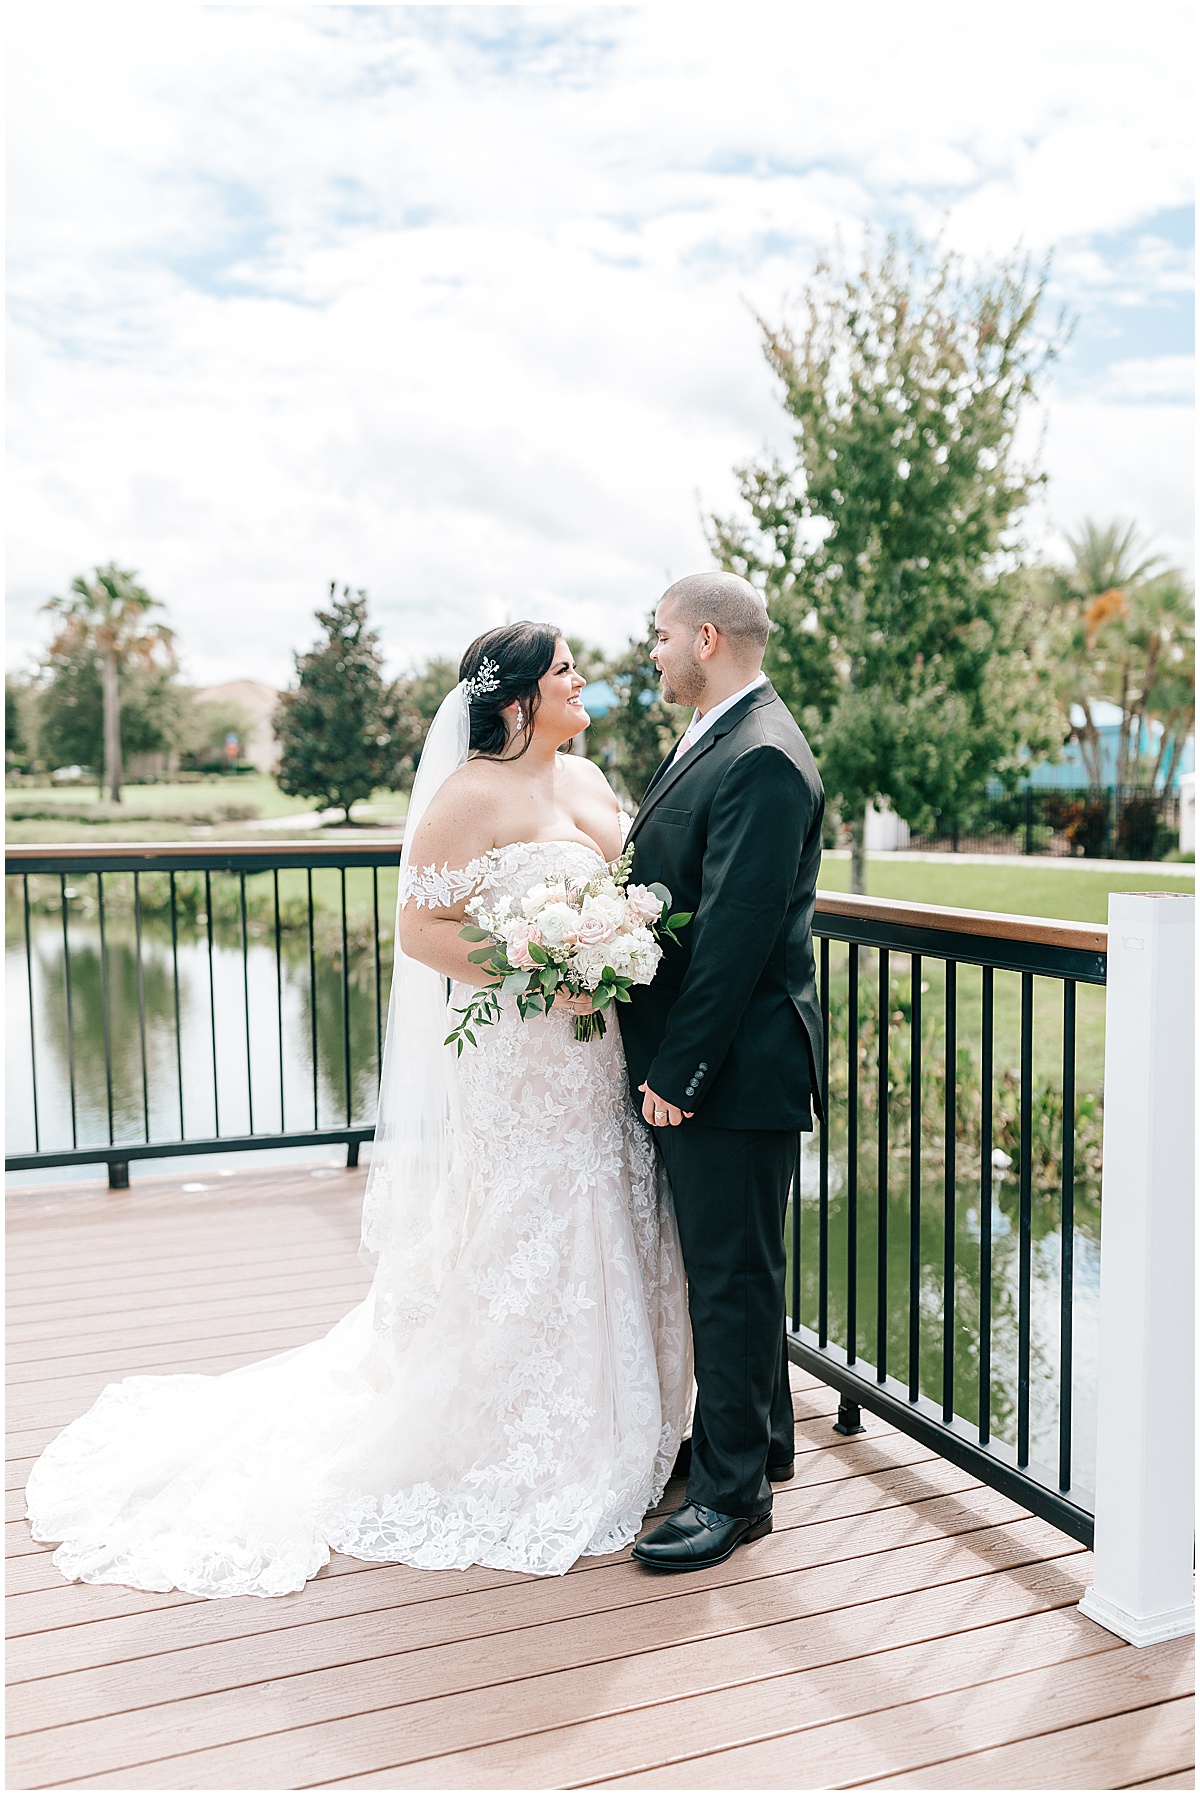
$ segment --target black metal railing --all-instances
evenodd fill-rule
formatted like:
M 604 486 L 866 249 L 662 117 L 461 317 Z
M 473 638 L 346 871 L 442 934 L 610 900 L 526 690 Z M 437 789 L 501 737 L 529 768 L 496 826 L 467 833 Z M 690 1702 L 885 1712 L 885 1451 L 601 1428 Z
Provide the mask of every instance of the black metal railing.
M 803 1158 L 790 1213 L 792 1358 L 840 1391 L 839 1431 L 857 1431 L 861 1406 L 877 1413 L 1088 1544 L 1092 1540 L 1091 1497 L 1077 1476 L 1077 1455 L 1090 1459 L 1091 1433 L 1077 1403 L 1077 1260 L 1082 1240 L 1092 1269 L 1098 1262 L 1100 1112 L 1106 931 L 1102 928 L 820 894 L 814 928 L 829 1049 L 821 1107 L 826 1119 Z M 1086 1097 L 1079 1096 L 1081 997 L 1085 1030 Z M 1087 1321 L 1095 1316 L 1090 1277 Z
M 373 1133 L 386 997 L 399 844 L 300 843 L 8 848 L 5 876 L 20 881 L 20 902 L 8 905 L 10 980 L 23 957 L 24 1041 L 10 1040 L 10 1171 L 106 1162 L 113 1187 L 126 1186 L 130 1161 L 190 1154 L 345 1143 L 350 1165 Z
M 826 1121 L 806 1143 L 790 1209 L 792 1357 L 840 1391 L 839 1429 L 853 1432 L 868 1407 L 1084 1541 L 1090 1540 L 1089 1462 L 1098 1232 L 1105 929 L 820 894 L 814 927 L 829 1048 L 821 1105 Z M 293 843 L 10 848 L 8 926 L 10 1171 L 105 1162 L 114 1187 L 126 1185 L 133 1160 L 344 1143 L 350 1164 L 373 1130 L 390 968 L 398 843 L 383 845 Z
M 938 818 L 927 831 L 912 830 L 907 846 L 915 850 L 1120 859 L 1142 861 L 1162 859 L 1179 842 L 1179 797 L 1176 791 L 1155 791 L 1145 787 L 1122 786 L 1102 788 L 1025 787 L 1009 793 L 991 794 L 974 801 L 967 812 L 953 820 Z

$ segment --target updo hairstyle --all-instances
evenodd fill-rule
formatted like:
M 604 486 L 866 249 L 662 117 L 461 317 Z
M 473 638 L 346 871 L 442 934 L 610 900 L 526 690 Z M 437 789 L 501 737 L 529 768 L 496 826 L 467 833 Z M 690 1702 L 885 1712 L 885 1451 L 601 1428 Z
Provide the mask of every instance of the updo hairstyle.
M 521 621 L 492 629 L 477 638 L 464 653 L 459 668 L 459 680 L 473 679 L 485 658 L 496 666 L 496 689 L 470 699 L 470 752 L 490 757 L 502 756 L 509 740 L 508 729 L 500 712 L 517 701 L 522 709 L 521 745 L 515 758 L 525 753 L 533 736 L 534 722 L 540 703 L 540 681 L 553 665 L 556 647 L 564 633 L 554 624 Z

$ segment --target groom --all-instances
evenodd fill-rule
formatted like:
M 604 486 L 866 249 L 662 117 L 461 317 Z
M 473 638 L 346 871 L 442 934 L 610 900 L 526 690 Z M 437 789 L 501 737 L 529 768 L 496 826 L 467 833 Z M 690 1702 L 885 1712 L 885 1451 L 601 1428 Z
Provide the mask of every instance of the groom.
M 771 1531 L 772 1483 L 793 1475 L 794 1433 L 786 1349 L 784 1219 L 790 1183 L 819 1092 L 824 1046 L 811 936 L 824 804 L 822 784 L 806 739 L 760 669 L 769 629 L 765 603 L 750 583 L 730 573 L 690 575 L 669 587 L 656 610 L 654 659 L 666 703 L 694 705 L 692 723 L 652 780 L 631 829 L 634 881 L 665 883 L 674 909 L 695 912 L 677 947 L 669 943 L 653 983 L 634 989 L 619 1014 L 631 1085 L 655 1134 L 671 1181 L 688 1285 L 698 1390 L 686 1504 L 633 1546 L 634 1558 L 659 1570 L 687 1570 L 720 1563 L 740 1545 Z

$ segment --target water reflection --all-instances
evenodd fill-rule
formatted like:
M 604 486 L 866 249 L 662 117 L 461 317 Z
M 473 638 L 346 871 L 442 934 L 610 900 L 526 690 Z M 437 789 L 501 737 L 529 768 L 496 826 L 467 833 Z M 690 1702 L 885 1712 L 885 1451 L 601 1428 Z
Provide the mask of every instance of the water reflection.
M 994 1439 L 1016 1446 L 1018 1381 L 1020 1077 L 1020 975 L 996 972 L 993 982 L 991 1090 L 983 1081 L 983 989 L 978 968 L 958 967 L 955 1036 L 947 1042 L 945 967 L 926 959 L 921 970 L 918 1219 L 915 1249 L 911 1229 L 910 1081 L 913 1052 L 913 972 L 907 956 L 892 953 L 886 994 L 880 994 L 878 954 L 860 951 L 856 1018 L 851 1023 L 845 947 L 831 951 L 827 1327 L 830 1341 L 848 1350 L 852 1331 L 858 1358 L 907 1384 L 910 1378 L 910 1291 L 915 1284 L 917 1388 L 940 1408 L 943 1402 L 943 1319 L 952 1308 L 952 1411 L 973 1425 L 979 1419 L 983 1353 L 990 1347 L 988 1426 Z M 1030 1458 L 1054 1487 L 1059 1460 L 1063 1195 L 1062 984 L 1040 977 L 1035 982 L 1029 1125 L 1032 1156 L 1029 1385 Z M 1071 1428 L 1072 1484 L 1090 1490 L 1094 1473 L 1102 1112 L 1098 1074 L 1103 1055 L 1103 991 L 1079 987 L 1074 1142 Z M 820 1133 L 804 1141 L 800 1214 L 800 1322 L 817 1331 L 820 1301 Z M 879 1340 L 880 1102 L 886 1102 L 884 1328 Z M 946 1132 L 953 1133 L 953 1284 L 946 1287 Z M 984 1345 L 984 1202 L 990 1210 L 990 1325 Z M 857 1115 L 854 1198 L 851 1202 L 850 1113 Z
M 1054 1204 L 1043 1196 L 1036 1199 L 1031 1271 L 1030 1438 L 1032 1460 L 1047 1470 L 1058 1464 L 1061 1232 Z M 1016 1447 L 1018 1260 L 1017 1194 L 1006 1179 L 995 1199 L 992 1230 L 990 1426 L 994 1438 Z M 1099 1272 L 1098 1218 L 1077 1218 L 1074 1251 L 1072 1456 L 1074 1485 L 1089 1490 L 1093 1483 Z M 980 1413 L 981 1269 L 978 1187 L 957 1186 L 954 1293 L 954 1412 L 974 1422 Z M 943 1401 L 944 1187 L 937 1176 L 922 1180 L 918 1264 L 919 1390 L 939 1405 Z M 910 1219 L 906 1155 L 894 1165 L 887 1205 L 885 1354 L 888 1373 L 906 1383 L 909 1373 Z M 858 1357 L 873 1367 L 878 1364 L 878 1210 L 874 1162 L 862 1155 L 857 1216 L 856 1336 Z M 849 1226 L 844 1139 L 832 1143 L 828 1216 L 828 1337 L 845 1348 L 849 1340 Z M 816 1331 L 819 1317 L 819 1147 L 816 1135 L 806 1138 L 802 1158 L 800 1321 Z
M 293 1131 L 350 1124 L 369 1126 L 374 1117 L 377 1082 L 377 1017 L 383 1012 L 390 973 L 389 943 L 381 951 L 382 1002 L 377 1002 L 373 947 L 351 938 L 344 993 L 340 933 L 310 958 L 306 933 L 289 929 L 276 944 L 251 937 L 244 953 L 239 933 L 226 925 L 214 929 L 211 957 L 205 927 L 184 929 L 173 945 L 169 924 L 153 916 L 143 919 L 140 961 L 134 920 L 123 916 L 108 921 L 103 965 L 98 918 L 70 919 L 69 973 L 60 923 L 42 914 L 31 921 L 33 1012 L 32 1041 L 23 937 L 7 942 L 9 1153 L 35 1150 L 33 1066 L 36 1062 L 37 1144 L 43 1152 L 109 1143 L 116 1144 Z

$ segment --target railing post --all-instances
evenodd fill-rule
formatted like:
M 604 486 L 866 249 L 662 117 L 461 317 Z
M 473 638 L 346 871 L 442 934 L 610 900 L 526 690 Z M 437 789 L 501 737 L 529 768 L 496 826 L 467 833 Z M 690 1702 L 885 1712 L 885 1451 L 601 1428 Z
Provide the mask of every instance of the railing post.
M 1082 1612 L 1120 1637 L 1140 1647 L 1193 1631 L 1193 1257 L 1194 1049 L 1193 1038 L 1194 898 L 1185 895 L 1114 893 L 1109 898 L 1107 1007 L 1104 1106 L 1094 1582 L 1079 1605 Z

